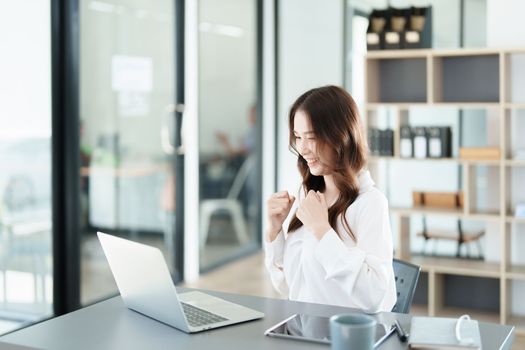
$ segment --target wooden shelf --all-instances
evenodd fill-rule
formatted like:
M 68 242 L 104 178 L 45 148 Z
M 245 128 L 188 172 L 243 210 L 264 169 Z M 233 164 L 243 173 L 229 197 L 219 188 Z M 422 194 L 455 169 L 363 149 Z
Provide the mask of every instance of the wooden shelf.
M 472 109 L 487 109 L 498 108 L 501 106 L 499 103 L 489 102 L 438 102 L 434 103 L 420 102 L 409 103 L 409 102 L 398 103 L 382 102 L 377 102 L 373 103 L 367 103 L 366 109 L 370 111 L 376 110 L 380 108 L 397 108 L 403 110 L 407 110 L 411 108 L 418 107 L 423 107 L 434 108 L 438 107 L 447 108 Z
M 369 59 L 408 58 L 419 58 L 429 56 L 439 57 L 462 56 L 489 55 L 499 55 L 503 50 L 493 49 L 463 49 L 459 50 L 455 49 L 450 50 L 444 49 L 440 50 L 430 49 L 410 49 L 404 50 L 386 50 L 368 51 L 365 57 Z M 509 50 L 505 50 L 506 52 L 517 53 L 523 53 L 524 49 L 513 49 Z
M 525 218 L 520 217 L 516 217 L 512 215 L 508 214 L 505 218 L 505 219 L 507 223 L 520 223 L 525 224 Z
M 476 260 L 455 258 L 424 256 L 413 256 L 408 260 L 412 263 L 421 266 L 422 271 L 443 274 L 468 276 L 494 278 L 499 278 L 500 274 L 500 264 L 498 263 L 487 262 Z
M 525 316 L 517 315 L 511 315 L 507 320 L 506 324 L 509 325 L 516 326 L 515 331 L 517 335 L 525 335 Z
M 371 111 L 376 110 L 380 108 L 397 108 L 403 110 L 407 110 L 412 107 L 418 107 L 416 106 L 424 107 L 428 106 L 428 104 L 424 102 L 415 102 L 413 103 L 368 103 L 366 107 L 367 110 Z
M 464 213 L 463 209 L 450 209 L 436 208 L 414 207 L 403 208 L 397 207 L 390 208 L 390 212 L 401 216 L 421 215 L 442 216 L 450 216 L 459 218 L 463 219 L 480 220 L 486 221 L 499 220 L 501 216 L 497 213 L 472 213 L 468 214 Z
M 404 259 L 421 266 L 423 271 L 428 272 L 428 305 L 415 306 L 412 313 L 427 314 L 456 317 L 463 314 L 469 314 L 475 319 L 498 323 L 504 322 L 517 325 L 517 333 L 525 334 L 525 316 L 511 315 L 507 318 L 505 310 L 511 310 L 512 290 L 508 291 L 509 296 L 502 295 L 499 301 L 499 310 L 495 312 L 479 312 L 472 309 L 445 307 L 440 305 L 443 290 L 441 286 L 445 281 L 444 275 L 466 276 L 501 280 L 508 282 L 516 280 L 525 281 L 525 266 L 513 265 L 505 267 L 503 262 L 489 262 L 451 257 L 411 256 L 410 244 L 412 216 L 421 215 L 432 217 L 445 217 L 495 223 L 500 229 L 502 261 L 507 261 L 511 242 L 509 231 L 512 224 L 525 224 L 525 218 L 515 218 L 512 212 L 499 211 L 485 212 L 475 211 L 478 192 L 478 166 L 488 166 L 500 175 L 493 185 L 495 199 L 497 208 L 508 206 L 513 188 L 511 173 L 515 167 L 525 167 L 525 160 L 505 159 L 512 144 L 509 117 L 516 110 L 525 110 L 525 94 L 516 88 L 515 79 L 523 75 L 524 68 L 525 48 L 509 49 L 454 49 L 390 50 L 369 52 L 366 56 L 365 75 L 365 110 L 370 115 L 379 117 L 378 108 L 389 108 L 389 122 L 394 132 L 394 142 L 395 156 L 370 156 L 371 171 L 384 171 L 383 167 L 374 165 L 384 161 L 407 162 L 400 164 L 406 166 L 420 162 L 415 168 L 427 171 L 423 166 L 443 164 L 443 168 L 451 166 L 462 166 L 459 181 L 464 192 L 465 208 L 391 207 L 391 215 L 397 215 L 398 235 L 396 253 Z M 399 157 L 401 147 L 400 132 L 403 125 L 410 125 L 412 113 L 415 109 L 418 115 L 425 114 L 427 108 L 435 110 L 432 116 L 440 113 L 438 109 L 452 108 L 468 110 L 478 109 L 498 117 L 499 128 L 486 130 L 492 136 L 497 136 L 499 146 L 503 155 L 501 159 L 485 160 L 468 160 L 457 158 L 428 158 L 420 159 Z M 365 118 L 368 127 L 375 118 Z M 427 125 L 431 125 L 433 119 L 429 117 Z M 417 188 L 418 184 L 413 184 L 412 189 Z M 387 174 L 387 179 L 393 175 Z
M 457 318 L 462 315 L 466 314 L 470 315 L 471 318 L 475 320 L 493 323 L 500 324 L 500 317 L 499 312 L 488 312 L 465 308 L 449 307 L 444 307 L 443 309 L 439 310 L 435 316 L 440 317 L 448 317 Z
M 368 59 L 387 59 L 394 58 L 392 59 L 399 58 L 419 58 L 426 57 L 432 53 L 432 50 L 424 49 L 418 49 L 406 50 L 386 50 L 368 51 L 365 57 Z
M 508 102 L 504 104 L 505 108 L 510 109 L 525 109 L 525 103 L 521 102 L 517 103 L 515 102 Z
M 460 160 L 456 158 L 406 158 L 395 156 L 370 156 L 368 161 L 390 160 L 400 161 L 421 162 L 457 162 Z
M 469 165 L 490 165 L 497 166 L 503 163 L 499 160 L 471 160 L 455 158 L 408 158 L 396 156 L 369 156 L 368 160 L 372 162 L 376 162 L 382 160 L 404 161 L 415 162 L 454 162 Z
M 525 166 L 525 160 L 518 160 L 510 159 L 506 159 L 505 161 L 505 165 L 511 167 L 517 166 L 515 167 Z
M 499 108 L 500 104 L 496 102 L 437 102 L 429 104 L 430 107 L 453 107 L 463 109 L 486 109 Z
M 525 266 L 521 265 L 510 265 L 507 269 L 506 273 L 506 277 L 507 279 L 518 280 L 525 280 Z

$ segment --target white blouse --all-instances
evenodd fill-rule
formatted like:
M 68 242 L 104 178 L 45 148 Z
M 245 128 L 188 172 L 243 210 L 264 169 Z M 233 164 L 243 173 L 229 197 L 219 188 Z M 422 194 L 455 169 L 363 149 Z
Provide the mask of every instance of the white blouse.
M 273 242 L 265 242 L 265 264 L 268 270 L 273 284 L 277 291 L 291 300 L 335 305 L 356 308 L 372 313 L 383 311 L 391 311 L 396 301 L 396 290 L 392 263 L 393 257 L 393 246 L 389 219 L 387 198 L 374 186 L 369 171 L 362 171 L 358 177 L 360 190 L 357 198 L 348 208 L 345 213 L 347 221 L 353 233 L 357 238 L 357 243 L 352 240 L 339 220 L 336 228 L 342 238 L 332 229 L 325 234 L 321 240 L 317 240 L 313 233 L 303 226 L 288 235 L 281 231 Z M 300 191 L 289 215 L 288 221 L 297 209 L 300 200 L 304 198 L 304 191 Z

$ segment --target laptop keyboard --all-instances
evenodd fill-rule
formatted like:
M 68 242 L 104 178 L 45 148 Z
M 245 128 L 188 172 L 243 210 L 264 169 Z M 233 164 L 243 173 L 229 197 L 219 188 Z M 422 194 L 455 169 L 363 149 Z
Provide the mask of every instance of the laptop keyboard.
M 188 304 L 181 302 L 186 318 L 191 327 L 198 327 L 229 320 L 220 316 Z

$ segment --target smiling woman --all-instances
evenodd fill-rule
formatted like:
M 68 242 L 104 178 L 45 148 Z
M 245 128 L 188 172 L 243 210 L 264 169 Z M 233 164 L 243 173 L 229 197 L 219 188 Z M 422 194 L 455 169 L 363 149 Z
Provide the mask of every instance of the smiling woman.
M 275 288 L 291 300 L 329 304 L 358 308 L 369 312 L 390 311 L 395 304 L 396 294 L 392 264 L 393 252 L 387 201 L 384 195 L 374 187 L 374 183 L 365 167 L 367 147 L 356 105 L 353 99 L 344 89 L 334 86 L 326 86 L 307 91 L 296 100 L 289 113 L 290 147 L 297 156 L 297 164 L 303 181 L 296 198 L 285 191 L 274 193 L 268 201 L 268 228 L 265 247 L 266 257 L 265 262 Z M 288 216 L 292 219 L 285 230 L 283 224 Z

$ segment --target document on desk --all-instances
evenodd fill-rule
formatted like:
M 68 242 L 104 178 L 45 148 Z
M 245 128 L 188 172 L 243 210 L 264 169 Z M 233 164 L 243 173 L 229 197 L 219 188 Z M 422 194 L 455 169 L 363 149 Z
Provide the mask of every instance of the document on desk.
M 413 317 L 411 321 L 411 325 L 409 341 L 410 348 L 417 349 L 481 349 L 481 342 L 478 323 L 476 320 L 466 320 L 458 326 L 459 333 L 456 332 L 458 318 L 418 317 Z

